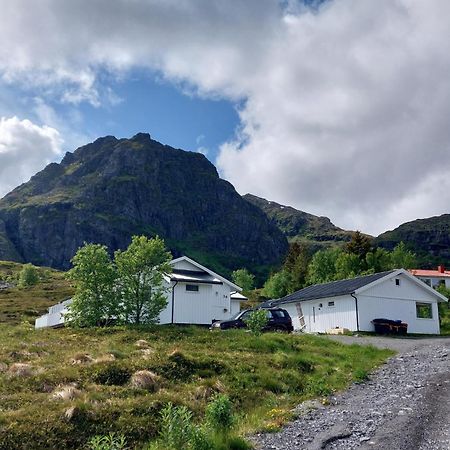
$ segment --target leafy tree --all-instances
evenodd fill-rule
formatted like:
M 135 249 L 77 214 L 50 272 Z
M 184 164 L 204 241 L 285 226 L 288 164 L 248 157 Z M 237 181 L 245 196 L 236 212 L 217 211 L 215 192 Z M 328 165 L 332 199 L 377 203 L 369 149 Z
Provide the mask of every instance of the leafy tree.
M 68 273 L 68 278 L 75 282 L 76 290 L 72 304 L 70 305 L 68 317 L 70 319 L 69 323 L 75 326 L 94 326 L 102 324 L 107 324 L 113 318 L 118 317 L 119 313 L 119 303 L 115 287 L 117 276 L 115 268 L 108 253 L 106 246 L 95 244 L 86 244 L 78 250 L 72 260 L 73 267 Z
M 366 254 L 366 265 L 368 270 L 374 273 L 385 271 L 391 269 L 392 264 L 391 261 L 391 256 L 389 252 L 382 248 L 378 248 Z
M 29 264 L 25 264 L 19 274 L 19 287 L 25 288 L 30 287 L 35 285 L 39 282 L 39 278 L 38 269 L 34 265 L 27 263 Z
M 289 288 L 290 280 L 289 274 L 283 270 L 280 271 L 271 275 L 264 285 L 262 292 L 263 295 L 268 298 L 273 299 L 284 297 L 288 292 Z
M 232 281 L 243 289 L 243 291 L 251 291 L 254 287 L 254 282 L 255 276 L 248 271 L 247 269 L 243 268 L 242 269 L 238 269 L 232 272 Z
M 371 239 L 364 235 L 359 231 L 355 231 L 352 236 L 351 241 L 346 244 L 345 249 L 346 253 L 351 253 L 357 255 L 360 259 L 365 259 L 368 252 L 370 251 L 372 244 Z
M 306 283 L 308 274 L 308 267 L 311 260 L 311 255 L 308 247 L 297 242 L 293 242 L 290 246 L 283 268 L 289 277 L 288 289 L 288 293 L 294 292 L 304 287 Z
M 352 278 L 360 275 L 363 270 L 363 262 L 357 254 L 351 253 L 347 253 L 341 252 L 338 256 L 335 262 L 335 272 L 334 279 L 337 280 Z
M 329 248 L 331 249 L 321 250 L 314 254 L 308 268 L 307 285 L 318 284 L 333 281 L 336 275 L 336 262 L 338 258 L 343 252 L 340 248 Z
M 411 269 L 415 267 L 417 263 L 417 258 L 415 254 L 409 250 L 407 248 L 403 241 L 398 244 L 390 254 L 391 260 L 391 268 L 396 269 L 402 268 L 407 269 Z
M 244 319 L 248 329 L 253 333 L 257 335 L 261 334 L 261 333 L 267 324 L 269 320 L 267 315 L 267 311 L 263 309 L 258 309 L 251 312 L 248 317 Z
M 160 312 L 167 306 L 166 291 L 164 284 L 164 275 L 170 273 L 172 269 L 169 263 L 172 257 L 170 253 L 166 251 L 164 241 L 158 237 L 151 239 L 144 236 L 133 236 L 131 244 L 125 251 L 115 251 L 115 257 L 125 320 L 136 324 L 149 323 L 156 323 Z

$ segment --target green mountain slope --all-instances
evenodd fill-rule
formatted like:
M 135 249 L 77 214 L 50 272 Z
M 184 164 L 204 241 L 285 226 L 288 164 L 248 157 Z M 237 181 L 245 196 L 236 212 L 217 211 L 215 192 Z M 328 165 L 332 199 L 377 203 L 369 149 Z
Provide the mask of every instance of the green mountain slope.
M 243 198 L 263 211 L 271 221 L 272 220 L 291 242 L 296 241 L 303 242 L 311 246 L 314 251 L 324 247 L 341 244 L 350 240 L 353 232 L 343 230 L 337 227 L 326 217 L 320 217 L 296 209 L 292 207 L 279 204 L 247 193 Z
M 435 267 L 439 264 L 450 266 L 450 214 L 444 214 L 444 215 L 411 221 L 403 224 L 391 231 L 385 232 L 376 238 L 375 243 L 380 246 L 389 249 L 394 248 L 398 243 L 402 241 L 419 256 L 420 264 L 423 268 L 430 267 Z
M 26 183 L 20 186 L 0 200 L 0 224 L 4 223 L 4 231 L 0 230 L 0 259 L 19 260 L 66 270 L 75 251 L 85 242 L 97 242 L 105 244 L 113 250 L 127 246 L 133 234 L 159 235 L 164 238 L 175 256 L 185 254 L 225 274 L 235 268 L 244 266 L 264 272 L 271 266 L 278 264 L 287 250 L 287 240 L 257 207 L 242 199 L 230 183 L 220 179 L 215 168 L 203 155 L 172 148 L 151 139 L 149 135 L 141 133 L 130 139 L 117 139 L 111 136 L 101 138 L 66 155 L 60 164 L 52 163 Z

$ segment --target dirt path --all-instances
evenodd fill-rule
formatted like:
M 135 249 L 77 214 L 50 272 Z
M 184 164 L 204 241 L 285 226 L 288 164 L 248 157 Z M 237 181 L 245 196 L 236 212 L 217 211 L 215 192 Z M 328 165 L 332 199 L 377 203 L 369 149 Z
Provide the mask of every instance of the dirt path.
M 374 373 L 366 383 L 352 385 L 350 389 L 330 399 L 332 405 L 325 407 L 317 405 L 311 410 L 301 413 L 299 418 L 284 428 L 281 432 L 273 434 L 261 434 L 254 437 L 255 448 L 279 450 L 306 449 L 310 450 L 335 449 L 423 450 L 450 450 L 450 338 L 404 339 L 336 336 L 331 338 L 344 343 L 369 344 L 385 348 L 391 348 L 400 352 Z M 306 409 L 300 406 L 300 411 Z

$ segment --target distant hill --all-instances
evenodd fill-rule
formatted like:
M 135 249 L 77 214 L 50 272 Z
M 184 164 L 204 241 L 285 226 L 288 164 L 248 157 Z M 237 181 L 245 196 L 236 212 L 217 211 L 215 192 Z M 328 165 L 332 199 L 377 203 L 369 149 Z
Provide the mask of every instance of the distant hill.
M 226 275 L 235 268 L 246 267 L 262 274 L 268 273 L 269 268 L 280 263 L 289 246 L 286 238 L 261 210 L 241 197 L 230 183 L 219 178 L 216 168 L 201 154 L 176 149 L 151 139 L 150 135 L 141 133 L 130 139 L 117 139 L 112 136 L 103 137 L 66 155 L 60 164 L 53 163 L 0 200 L 0 259 L 29 262 L 66 270 L 76 250 L 85 242 L 105 243 L 111 250 L 127 247 L 133 234 L 159 235 L 165 239 L 174 256 L 185 254 Z
M 316 216 L 296 209 L 292 207 L 279 204 L 251 194 L 247 194 L 242 197 L 263 211 L 269 219 L 273 221 L 284 234 L 290 242 L 296 241 L 303 242 L 311 246 L 313 250 L 317 250 L 321 248 L 335 245 L 339 245 L 350 240 L 353 232 L 340 229 L 331 222 L 329 218 Z
M 439 264 L 443 264 L 450 267 L 450 214 L 444 214 L 444 215 L 411 221 L 403 224 L 391 231 L 385 232 L 376 238 L 375 243 L 383 248 L 390 249 L 394 248 L 398 243 L 402 241 L 419 256 L 420 264 L 423 268 L 430 268 L 435 267 Z

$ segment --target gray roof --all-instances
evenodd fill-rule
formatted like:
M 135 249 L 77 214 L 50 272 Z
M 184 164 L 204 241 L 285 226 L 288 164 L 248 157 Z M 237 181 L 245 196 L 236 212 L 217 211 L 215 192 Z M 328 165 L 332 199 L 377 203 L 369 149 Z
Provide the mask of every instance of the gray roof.
M 219 284 L 223 284 L 222 281 L 214 277 L 208 273 L 203 271 L 194 271 L 178 269 L 174 269 L 170 275 L 171 282 L 172 281 L 191 283 Z
M 351 279 L 336 281 L 322 284 L 314 285 L 304 288 L 294 293 L 270 302 L 273 305 L 309 300 L 345 295 L 353 293 L 360 288 L 369 284 L 390 274 L 395 272 L 395 270 L 387 271 Z

